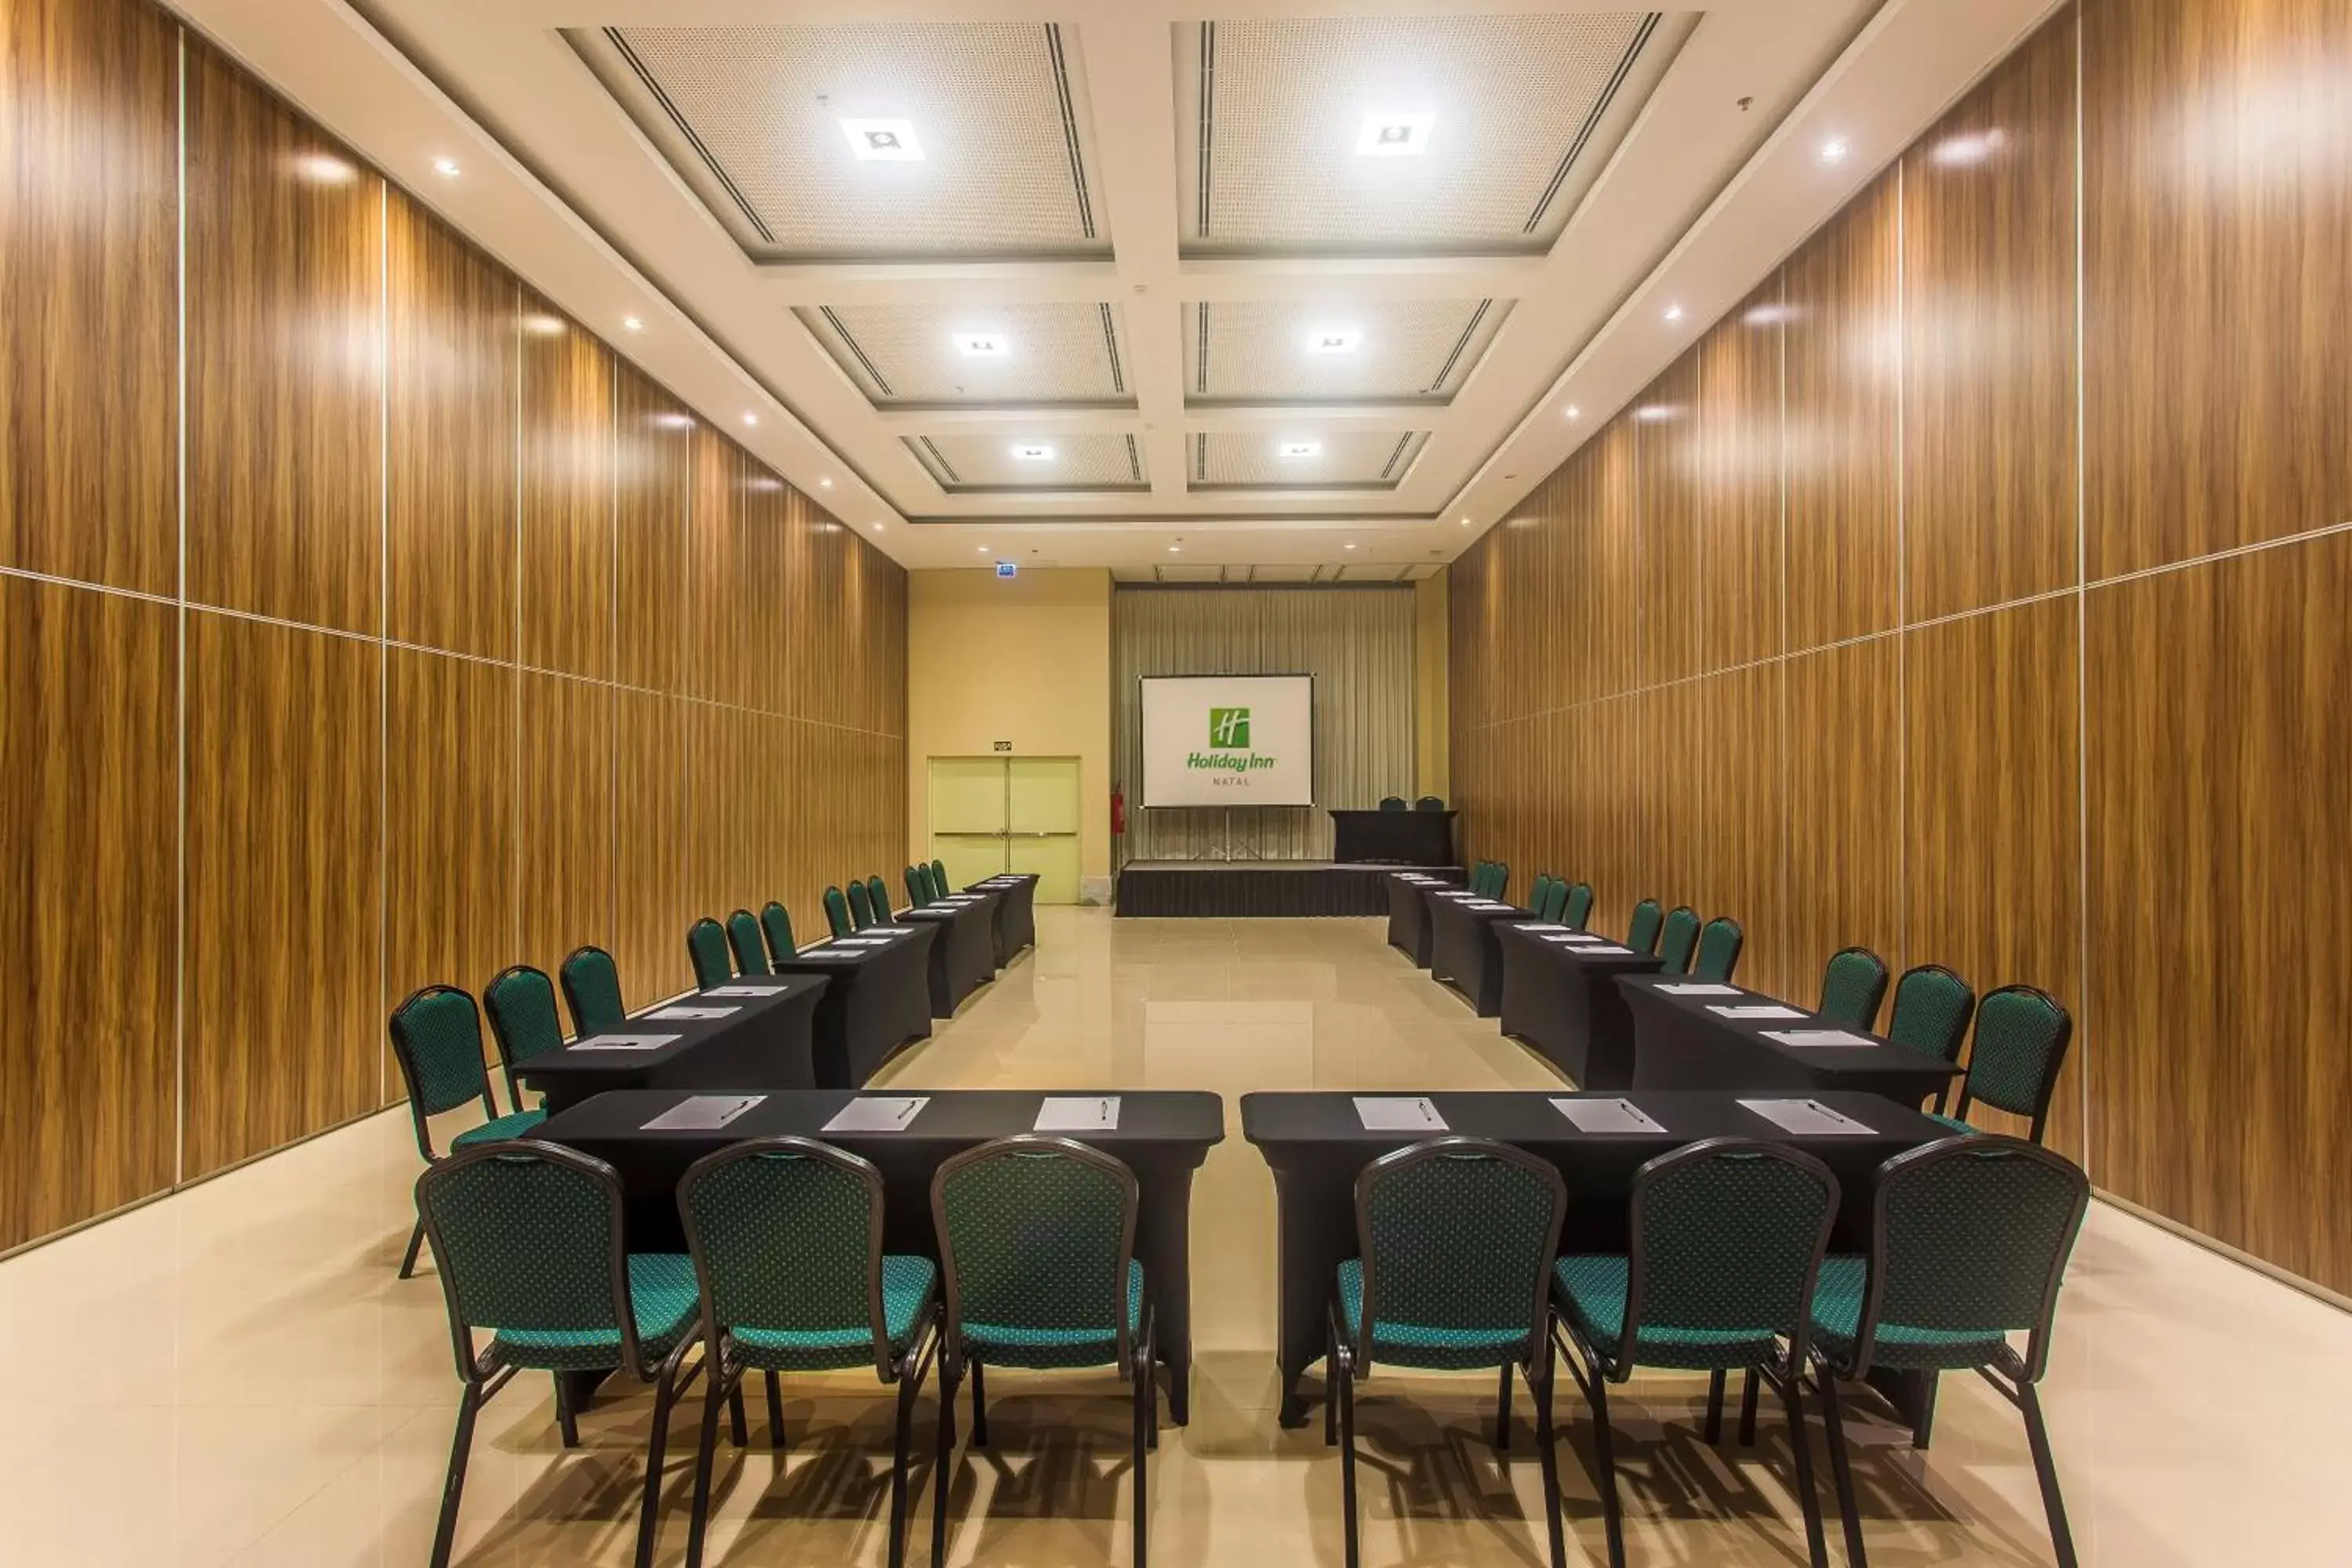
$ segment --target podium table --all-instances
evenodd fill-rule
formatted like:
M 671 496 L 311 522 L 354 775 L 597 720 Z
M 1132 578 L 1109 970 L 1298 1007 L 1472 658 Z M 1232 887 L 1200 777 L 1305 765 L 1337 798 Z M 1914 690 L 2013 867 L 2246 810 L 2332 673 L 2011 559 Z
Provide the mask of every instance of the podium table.
M 1377 863 L 1396 865 L 1448 866 L 1453 865 L 1453 825 L 1457 813 L 1452 810 L 1332 810 L 1328 813 L 1334 824 L 1333 860 L 1343 863 Z

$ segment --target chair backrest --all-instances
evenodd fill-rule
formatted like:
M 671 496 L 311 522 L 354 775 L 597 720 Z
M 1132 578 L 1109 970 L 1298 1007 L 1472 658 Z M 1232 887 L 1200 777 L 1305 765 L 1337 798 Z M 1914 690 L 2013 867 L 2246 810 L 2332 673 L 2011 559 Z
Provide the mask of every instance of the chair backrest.
M 1554 877 L 1548 887 L 1537 899 L 1534 907 L 1538 918 L 1549 922 L 1558 922 L 1567 901 L 1568 885 L 1562 880 Z
M 851 934 L 854 929 L 851 920 L 849 907 L 842 889 L 836 886 L 828 886 L 823 896 L 823 903 L 830 933 L 834 938 Z
M 934 899 L 940 899 L 948 896 L 951 890 L 942 859 L 935 858 L 930 862 Z
M 1440 797 L 1431 795 L 1424 795 L 1417 798 L 1414 809 L 1427 811 L 1441 811 L 1445 808 L 1444 800 Z
M 645 1374 L 627 1288 L 621 1184 L 610 1165 L 565 1147 L 535 1142 L 504 1141 L 471 1146 L 428 1168 L 415 1184 L 415 1202 L 444 1289 L 460 1375 L 471 1381 L 482 1374 L 471 1345 L 472 1329 L 619 1332 L 622 1365 Z
M 1643 898 L 1634 905 L 1628 925 L 1627 944 L 1641 952 L 1654 954 L 1656 951 L 1663 916 L 1660 905 L 1654 900 Z
M 1874 1177 L 1871 1243 L 1855 1350 L 1863 1370 L 1887 1345 L 1932 1334 L 1994 1337 L 2021 1330 L 2030 1335 L 2021 1374 L 2029 1383 L 2042 1375 L 2061 1279 L 2087 1208 L 2091 1189 L 2084 1173 L 2057 1153 L 2011 1137 L 1975 1135 L 1942 1140 L 1907 1151 L 1883 1163 Z
M 1527 908 L 1539 919 L 1549 919 L 1545 912 L 1549 901 L 1553 879 L 1548 873 L 1538 872 L 1532 885 Z
M 1866 947 L 1850 946 L 1832 955 L 1825 967 L 1817 1015 L 1822 1021 L 1865 1031 L 1874 1030 L 1887 985 L 1887 971 L 1884 961 Z
M 870 875 L 866 883 L 870 907 L 877 924 L 887 924 L 893 913 L 887 884 L 879 875 Z
M 688 930 L 686 940 L 697 987 L 706 989 L 726 984 L 732 976 L 726 932 L 718 921 L 706 916 L 698 919 Z
M 606 951 L 592 945 L 583 945 L 565 958 L 560 971 L 560 979 L 572 1021 L 574 1035 L 589 1035 L 615 1027 L 625 1019 L 626 1010 L 614 961 Z
M 966 1321 L 1030 1329 L 1099 1329 L 1115 1321 L 1117 1360 L 1123 1372 L 1132 1367 L 1134 1350 L 1127 1309 L 1128 1277 L 1138 1213 L 1138 1184 L 1130 1168 L 1108 1154 L 1067 1139 L 1025 1134 L 983 1143 L 947 1160 L 933 1176 L 931 1200 L 945 1289 L 949 1342 L 958 1354 Z
M 516 1067 L 536 1056 L 562 1047 L 563 1037 L 553 984 L 545 973 L 532 966 L 518 964 L 502 971 L 486 985 L 481 1005 L 488 1018 L 509 1090 L 509 1104 L 520 1110 L 520 1091 L 516 1078 Z
M 1719 916 L 1706 922 L 1699 933 L 1695 961 L 1691 972 L 1696 979 L 1706 982 L 1727 983 L 1731 980 L 1744 944 L 1744 933 L 1738 921 L 1727 916 Z
M 1402 797 L 1392 795 L 1381 797 L 1379 803 L 1379 809 L 1385 811 L 1403 811 L 1407 809 L 1407 804 Z
M 870 1329 L 878 1373 L 889 1375 L 890 1345 L 882 1292 L 884 1184 L 876 1166 L 856 1155 L 810 1138 L 781 1136 L 734 1143 L 698 1159 L 679 1179 L 677 1198 L 687 1240 L 702 1289 L 707 1344 L 716 1344 L 718 1333 L 741 1327 L 808 1333 L 834 1333 L 860 1325 Z
M 1484 1139 L 1456 1136 L 1433 1140 L 1389 1153 L 1363 1167 L 1355 1183 L 1355 1210 L 1365 1295 L 1358 1347 L 1360 1370 L 1370 1367 L 1376 1321 L 1396 1321 L 1440 1331 L 1486 1331 L 1528 1323 L 1530 1347 L 1542 1345 L 1551 1271 L 1567 1202 L 1565 1184 L 1554 1165 L 1516 1147 Z
M 1593 890 L 1589 883 L 1579 881 L 1566 889 L 1556 918 L 1579 930 L 1584 929 L 1590 917 L 1593 900 Z
M 1489 885 L 1487 896 L 1497 900 L 1505 899 L 1508 886 L 1510 875 L 1507 864 L 1494 862 L 1489 865 Z
M 434 1158 L 425 1119 L 478 1100 L 488 1113 L 495 1114 L 484 1058 L 479 1020 L 474 998 L 461 988 L 438 984 L 424 986 L 404 1000 L 391 1016 L 389 1023 L 392 1048 L 404 1081 L 421 1153 Z
M 930 901 L 927 893 L 928 869 L 909 864 L 904 869 L 904 879 L 910 907 L 919 907 Z
M 1964 1120 L 1970 1102 L 1978 1100 L 2003 1110 L 2032 1118 L 2032 1140 L 2039 1144 L 2043 1133 L 2049 1104 L 2071 1040 L 2072 1020 L 2065 1008 L 2047 993 L 2028 985 L 2011 985 L 1988 993 L 1977 1005 L 1974 1042 L 1957 1113 Z
M 1812 1290 L 1839 1203 L 1839 1183 L 1821 1161 L 1788 1146 L 1745 1139 L 1718 1137 L 1689 1144 L 1647 1162 L 1633 1175 L 1630 1214 L 1631 1244 L 1624 1334 L 1617 1353 L 1622 1363 L 1634 1361 L 1637 1334 L 1668 1337 L 1698 1352 L 1691 1358 L 1704 1366 L 1706 1346 L 1790 1337 L 1794 1365 L 1803 1365 Z
M 738 972 L 746 976 L 766 975 L 771 973 L 760 921 L 749 910 L 738 909 L 729 916 L 726 922 L 729 940 Z
M 1895 985 L 1894 1006 L 1885 1038 L 1927 1053 L 1951 1064 L 1958 1060 L 1975 1005 L 1973 990 L 1960 975 L 1941 964 L 1921 964 L 1905 972 Z
M 1699 934 L 1700 921 L 1695 911 L 1687 906 L 1676 906 L 1664 916 L 1657 952 L 1663 962 L 1664 973 L 1682 974 L 1688 971 Z
M 867 889 L 861 879 L 852 879 L 846 886 L 846 897 L 853 924 L 856 929 L 862 930 L 875 923 Z
M 779 901 L 772 900 L 762 908 L 760 918 L 772 963 L 780 963 L 793 957 L 797 950 L 788 909 Z
M 935 903 L 941 895 L 938 879 L 928 864 L 918 863 L 915 869 L 921 889 L 920 901 L 925 904 Z

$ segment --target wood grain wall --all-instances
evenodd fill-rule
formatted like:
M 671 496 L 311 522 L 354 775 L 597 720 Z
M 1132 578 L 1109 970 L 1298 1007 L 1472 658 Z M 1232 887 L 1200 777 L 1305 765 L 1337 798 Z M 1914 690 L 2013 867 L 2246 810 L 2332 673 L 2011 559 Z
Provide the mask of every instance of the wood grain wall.
M 352 154 L 146 0 L 0 0 L 0 1252 L 330 1128 L 399 1098 L 384 1044 L 387 1008 L 424 983 L 478 985 L 509 962 L 552 965 L 581 942 L 614 950 L 635 1002 L 688 984 L 682 934 L 692 916 L 782 898 L 809 924 L 824 883 L 904 859 L 904 574 Z
M 2342 1041 L 2352 879 L 2352 650 L 2342 606 L 2352 598 L 2352 153 L 2336 109 L 2352 55 L 2352 11 L 2336 0 L 2232 0 L 2195 7 L 2079 0 L 2037 31 L 1465 556 L 1451 571 L 1453 771 L 1472 854 L 1594 881 L 1604 927 L 1645 894 L 1742 920 L 1749 982 L 1807 1001 L 1835 949 L 1861 942 L 1897 966 L 1942 961 L 1983 988 L 2025 981 L 2058 994 L 2078 1023 L 2050 1135 L 2106 1190 L 2338 1292 L 2352 1293 L 2351 1155 L 2337 1130 L 2352 1076 Z

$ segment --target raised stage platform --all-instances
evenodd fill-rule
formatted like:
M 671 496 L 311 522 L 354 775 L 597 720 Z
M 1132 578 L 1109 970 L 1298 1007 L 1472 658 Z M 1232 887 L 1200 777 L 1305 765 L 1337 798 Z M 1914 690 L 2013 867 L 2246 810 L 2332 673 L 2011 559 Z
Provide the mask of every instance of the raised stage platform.
M 1387 879 L 1392 872 L 1409 869 L 1460 880 L 1462 868 L 1304 861 L 1138 861 L 1129 863 L 1118 874 L 1115 913 L 1122 917 L 1165 918 L 1287 918 L 1388 915 Z

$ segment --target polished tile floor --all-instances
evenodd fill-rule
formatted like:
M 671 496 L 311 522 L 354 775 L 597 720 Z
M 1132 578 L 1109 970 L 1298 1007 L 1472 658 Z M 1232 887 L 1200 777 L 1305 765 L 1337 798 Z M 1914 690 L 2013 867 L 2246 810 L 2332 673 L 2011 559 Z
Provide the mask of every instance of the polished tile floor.
M 0 1265 L 0 1563 L 417 1565 L 425 1562 L 457 1393 L 437 1284 L 395 1279 L 416 1163 L 404 1114 L 392 1111 Z M 1041 945 L 887 1075 L 897 1086 L 1204 1088 L 1227 1096 L 1229 1134 L 1196 1184 L 1193 1272 L 1199 1361 L 1192 1426 L 1167 1431 L 1152 1465 L 1151 1555 L 1164 1565 L 1339 1563 L 1339 1468 L 1318 1434 L 1274 1425 L 1272 1182 L 1239 1133 L 1234 1098 L 1248 1089 L 1539 1088 L 1554 1083 L 1542 1065 L 1385 948 L 1377 921 L 1118 922 L 1101 910 L 1040 910 Z M 2073 1263 L 2046 1401 L 2084 1561 L 2106 1565 L 2339 1563 L 2352 1559 L 2352 1318 L 2101 1205 Z M 964 1455 L 953 1478 L 952 1563 L 1048 1566 L 1127 1560 L 1126 1406 L 1107 1377 L 1004 1373 L 992 1384 L 992 1450 Z M 1501 1464 L 1481 1433 L 1487 1380 L 1383 1374 L 1362 1408 L 1366 1564 L 1540 1564 L 1540 1487 L 1527 1434 Z M 650 1402 L 641 1394 L 604 1404 L 583 1420 L 583 1449 L 561 1450 L 544 1380 L 520 1381 L 484 1413 L 465 1500 L 457 1561 L 478 1565 L 628 1563 Z M 882 1564 L 890 1406 L 869 1375 L 800 1381 L 788 1391 L 789 1456 L 722 1449 L 713 1563 Z M 2024 1441 L 2011 1412 L 1975 1381 L 1948 1380 L 1933 1450 L 1914 1454 L 1884 1422 L 1863 1422 L 1860 1479 L 1874 1563 L 2035 1563 L 2050 1560 Z M 1635 1563 L 1801 1564 L 1787 1440 L 1709 1450 L 1695 1426 L 1701 1379 L 1639 1378 L 1618 1416 Z M 1602 1561 L 1586 1419 L 1562 1380 L 1570 1554 Z M 683 1559 L 688 1464 L 672 1458 L 661 1562 Z M 930 1490 L 924 1472 L 909 1563 L 925 1563 Z

